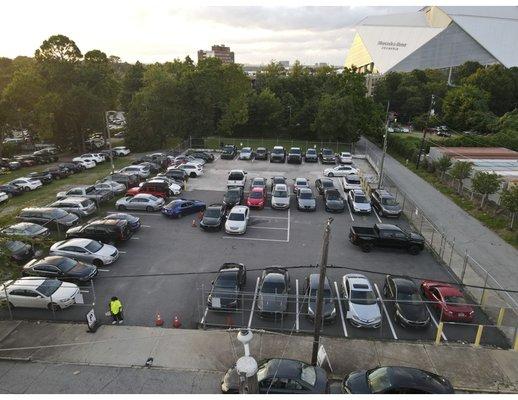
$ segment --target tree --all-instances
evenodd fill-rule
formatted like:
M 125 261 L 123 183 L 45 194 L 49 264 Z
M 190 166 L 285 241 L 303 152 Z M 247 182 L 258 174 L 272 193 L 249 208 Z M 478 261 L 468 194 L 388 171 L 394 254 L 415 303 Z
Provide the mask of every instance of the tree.
M 491 96 L 486 92 L 473 85 L 464 85 L 453 89 L 448 92 L 444 100 L 442 107 L 445 121 L 451 128 L 459 130 L 469 130 L 477 128 L 480 120 L 480 114 L 490 114 L 488 103 Z
M 501 202 L 504 207 L 508 209 L 511 215 L 509 227 L 512 230 L 514 226 L 515 217 L 518 212 L 518 185 L 514 185 L 509 188 L 505 189 L 501 194 Z
M 472 186 L 475 191 L 482 194 L 482 198 L 479 209 L 482 209 L 485 201 L 489 195 L 497 192 L 500 186 L 500 178 L 497 174 L 480 171 L 477 171 L 474 175 L 472 179 Z
M 462 194 L 463 180 L 469 177 L 471 173 L 472 169 L 472 163 L 465 161 L 456 161 L 452 168 L 450 172 L 453 178 L 458 180 L 459 184 L 458 191 L 459 194 Z
M 436 167 L 441 173 L 441 179 L 443 178 L 446 171 L 450 168 L 452 164 L 451 157 L 447 156 L 448 155 L 443 155 L 436 163 Z
M 133 65 L 131 66 L 123 78 L 121 86 L 120 99 L 121 109 L 128 111 L 133 97 L 143 86 L 143 80 L 145 69 L 143 65 L 138 61 Z
M 277 131 L 280 128 L 283 108 L 280 100 L 270 89 L 266 88 L 258 94 L 254 94 L 250 99 L 249 105 L 250 115 L 248 122 L 249 128 L 258 134 L 262 135 Z
M 467 78 L 473 74 L 479 69 L 482 69 L 483 67 L 481 64 L 475 61 L 468 61 L 456 68 L 454 74 L 454 84 L 463 84 L 465 78 Z

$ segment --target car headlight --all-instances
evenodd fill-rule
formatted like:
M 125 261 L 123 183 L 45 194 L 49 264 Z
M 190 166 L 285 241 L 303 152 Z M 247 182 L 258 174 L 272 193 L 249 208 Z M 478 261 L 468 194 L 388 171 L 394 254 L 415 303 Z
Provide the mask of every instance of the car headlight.
M 69 298 L 65 299 L 61 299 L 60 302 L 65 303 L 71 300 L 72 299 Z
M 336 308 L 333 308 L 332 313 L 331 311 L 330 317 L 333 318 L 336 316 Z

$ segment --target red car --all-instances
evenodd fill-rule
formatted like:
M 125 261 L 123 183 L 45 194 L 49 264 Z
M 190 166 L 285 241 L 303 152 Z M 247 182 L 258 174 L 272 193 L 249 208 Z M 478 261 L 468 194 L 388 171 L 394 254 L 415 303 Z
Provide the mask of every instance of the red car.
M 431 281 L 423 281 L 421 284 L 421 288 L 425 297 L 429 300 L 432 301 L 434 306 L 440 311 L 442 316 L 441 320 L 445 321 L 466 322 L 472 322 L 474 315 L 474 310 L 472 306 L 468 305 L 466 300 L 460 290 L 454 286 L 449 284 Z
M 260 208 L 260 209 L 264 208 L 264 207 L 266 203 L 266 190 L 262 187 L 255 187 L 253 188 L 252 188 L 247 199 L 246 203 L 248 207 L 255 208 Z
M 160 197 L 166 199 L 171 195 L 171 193 L 168 184 L 165 182 L 144 182 L 140 186 L 131 188 L 126 191 L 126 196 L 134 196 L 140 193 L 150 194 L 156 197 Z

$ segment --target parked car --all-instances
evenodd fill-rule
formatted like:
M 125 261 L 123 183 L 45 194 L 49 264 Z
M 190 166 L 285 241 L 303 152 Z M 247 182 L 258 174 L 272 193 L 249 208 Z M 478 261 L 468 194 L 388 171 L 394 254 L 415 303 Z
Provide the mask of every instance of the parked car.
M 335 164 L 336 162 L 336 158 L 335 154 L 332 149 L 328 148 L 322 148 L 320 151 L 319 157 L 322 164 Z
M 0 158 L 0 167 L 5 168 L 11 170 L 16 170 L 21 168 L 22 166 L 22 164 L 18 161 L 13 160 L 6 158 Z
M 342 295 L 347 305 L 347 312 L 346 317 L 352 325 L 358 328 L 380 328 L 382 320 L 381 311 L 371 283 L 365 275 L 357 274 L 345 274 L 342 279 Z
M 316 200 L 314 194 L 310 188 L 301 188 L 297 194 L 297 209 L 307 211 L 316 211 Z
M 345 202 L 340 192 L 336 189 L 326 189 L 324 193 L 324 205 L 325 211 L 332 212 L 343 212 L 345 209 Z
M 45 149 L 38 150 L 34 152 L 33 151 L 33 156 L 42 158 L 46 162 L 44 163 L 49 163 L 58 161 L 58 157 L 57 155 L 58 153 L 56 149 L 44 148 Z
M 352 213 L 366 214 L 370 214 L 372 210 L 371 205 L 368 199 L 363 190 L 359 189 L 355 189 L 349 191 L 347 195 L 347 200 L 351 209 Z
M 244 189 L 244 188 L 246 184 L 247 176 L 247 172 L 243 170 L 231 170 L 228 175 L 227 182 L 227 187 L 240 187 Z
M 266 191 L 265 188 L 261 187 L 255 187 L 250 190 L 248 197 L 246 205 L 251 208 L 256 208 L 263 209 L 266 203 L 267 199 Z
M 21 177 L 23 178 L 18 178 L 13 180 L 8 183 L 8 185 L 13 185 L 18 187 L 25 191 L 29 191 L 38 189 L 39 188 L 43 186 L 42 182 L 36 179 L 35 180 L 28 178 Z
M 144 162 L 140 161 L 138 162 L 134 162 L 133 165 L 136 165 L 147 168 L 151 174 L 149 175 L 158 173 L 162 169 L 161 165 L 155 162 L 145 161 Z
M 292 163 L 301 164 L 302 162 L 302 150 L 298 147 L 291 147 L 288 153 L 287 159 L 287 163 Z
M 164 182 L 168 184 L 170 190 L 173 195 L 179 195 L 181 192 L 185 187 L 185 185 L 183 181 L 178 181 L 160 174 L 154 177 L 148 179 L 148 182 Z
M 403 276 L 387 275 L 385 281 L 383 288 L 383 294 L 387 299 L 391 300 L 395 311 L 395 320 L 404 327 L 409 327 L 420 328 L 428 326 L 430 322 L 430 316 L 428 310 L 419 294 L 418 286 L 408 277 Z
M 271 199 L 271 207 L 274 209 L 288 209 L 290 206 L 290 195 L 286 184 L 276 184 L 272 192 Z
M 256 149 L 255 160 L 268 160 L 268 152 L 267 148 L 263 147 L 259 147 Z
M 231 160 L 235 158 L 237 154 L 237 149 L 235 145 L 225 145 L 222 150 L 221 159 L 229 159 Z
M 61 209 L 76 215 L 81 218 L 88 216 L 96 212 L 97 208 L 95 202 L 87 198 L 81 197 L 69 197 L 64 199 L 56 201 L 48 206 L 48 207 Z
M 107 181 L 103 182 L 97 181 L 94 186 L 95 189 L 101 191 L 110 191 L 114 196 L 117 195 L 123 194 L 127 190 L 125 185 L 121 183 L 119 183 L 115 181 Z
M 361 182 L 359 176 L 354 174 L 349 174 L 351 175 L 347 175 L 342 178 L 342 185 L 345 192 L 355 189 L 362 189 Z
M 22 274 L 26 276 L 34 276 L 48 278 L 59 278 L 60 280 L 84 282 L 90 280 L 97 275 L 97 268 L 93 265 L 84 263 L 67 257 L 59 256 L 48 256 L 41 259 L 34 259 L 25 264 L 22 270 Z
M 12 196 L 17 196 L 23 194 L 23 189 L 18 186 L 11 184 L 3 184 L 5 185 L 0 185 L 0 191 L 5 193 L 9 196 L 14 197 Z
M 204 212 L 206 208 L 206 203 L 202 201 L 190 199 L 176 199 L 165 205 L 162 209 L 162 214 L 167 216 L 176 218 L 180 218 L 187 215 L 200 212 Z
M 31 238 L 44 237 L 49 236 L 50 232 L 48 228 L 42 226 L 34 223 L 26 222 L 20 222 L 1 229 L 0 233 L 4 235 L 19 236 L 25 236 Z
M 115 203 L 116 208 L 121 211 L 128 210 L 138 210 L 150 212 L 157 211 L 161 209 L 164 206 L 165 202 L 163 198 L 156 197 L 150 194 L 143 193 L 132 196 L 127 196 L 120 199 Z
M 27 262 L 34 257 L 35 253 L 34 247 L 30 244 L 15 240 L 6 240 L 0 250 L 1 253 L 6 252 L 10 257 L 12 261 L 18 264 L 23 264 Z
M 251 147 L 245 147 L 240 150 L 240 151 L 238 159 L 241 160 L 251 160 L 253 157 L 253 151 Z
M 244 199 L 244 193 L 242 188 L 240 187 L 229 187 L 223 197 L 223 203 L 227 209 L 228 210 L 229 210 L 236 205 L 239 205 L 243 203 Z
M 8 201 L 10 197 L 7 193 L 0 191 L 0 204 L 2 204 Z
M 129 227 L 127 221 L 119 219 L 100 219 L 68 229 L 66 233 L 66 239 L 77 238 L 87 238 L 100 241 L 106 243 L 122 242 L 130 239 L 133 232 Z
M 294 186 L 293 188 L 294 194 L 297 194 L 300 189 L 303 188 L 310 188 L 310 184 L 308 179 L 306 178 L 295 178 L 294 181 Z
M 122 213 L 116 212 L 118 213 L 110 213 L 106 216 L 101 219 L 106 220 L 122 220 L 127 221 L 129 228 L 134 232 L 140 229 L 141 225 L 141 223 L 140 218 L 126 213 Z
M 52 176 L 49 172 L 42 171 L 40 172 L 32 172 L 27 175 L 27 178 L 32 179 L 30 180 L 36 179 L 40 181 L 44 184 L 47 184 L 52 182 L 53 181 L 53 177 Z
M 130 154 L 132 152 L 127 147 L 123 146 L 117 146 L 119 147 L 115 147 L 112 149 L 114 153 L 118 156 L 125 156 Z
M 377 211 L 380 216 L 389 217 L 394 217 L 399 218 L 402 212 L 402 209 L 400 205 L 397 201 L 395 197 L 386 190 L 382 189 L 374 189 L 371 193 L 371 204 L 373 208 Z
M 286 158 L 286 153 L 283 147 L 284 146 L 274 146 L 270 154 L 270 163 L 277 162 L 284 163 Z
M 306 151 L 304 158 L 305 162 L 318 162 L 318 155 L 316 149 L 312 148 L 308 148 Z
M 250 212 L 249 207 L 245 206 L 238 205 L 233 207 L 230 211 L 226 220 L 225 225 L 225 232 L 228 234 L 242 234 L 246 233 L 247 225 L 249 220 Z
M 126 189 L 133 187 L 138 186 L 140 180 L 138 176 L 133 174 L 123 174 L 115 173 L 109 175 L 102 180 L 102 182 L 116 182 L 125 185 Z
M 62 179 L 68 177 L 71 173 L 71 172 L 68 168 L 64 167 L 62 168 L 58 166 L 53 166 L 55 167 L 50 167 L 45 170 L 44 172 L 49 173 L 51 176 L 53 180 L 57 180 Z
M 105 265 L 109 265 L 115 262 L 119 257 L 119 251 L 113 246 L 95 240 L 84 238 L 76 238 L 57 242 L 50 246 L 49 255 L 62 256 L 68 257 L 94 265 L 99 268 Z
M 330 389 L 327 374 L 321 367 L 313 366 L 301 361 L 281 358 L 283 359 L 270 359 L 262 360 L 258 366 L 258 389 L 260 394 L 320 394 L 329 393 Z M 222 393 L 239 393 L 239 377 L 235 366 L 227 371 L 223 378 L 221 385 L 221 389 Z
M 92 159 L 83 159 L 81 160 L 77 160 L 73 161 L 75 164 L 80 166 L 83 170 L 87 169 L 91 169 L 96 167 L 97 163 Z
M 473 321 L 474 317 L 474 309 L 468 302 L 461 291 L 456 287 L 450 284 L 426 280 L 421 283 L 421 289 L 426 299 L 433 302 L 434 308 L 438 310 L 442 321 L 467 322 Z
M 342 164 L 351 164 L 353 163 L 352 156 L 350 152 L 340 152 L 339 156 L 338 157 L 338 161 Z
M 169 169 L 168 167 L 168 169 L 163 175 L 168 178 L 172 179 L 178 182 L 179 184 L 183 184 L 188 181 L 189 177 L 188 173 L 186 171 L 179 169 Z
M 226 205 L 218 203 L 216 204 L 211 204 L 207 206 L 204 212 L 202 220 L 200 222 L 200 227 L 204 230 L 221 230 L 226 220 Z
M 214 161 L 214 155 L 211 153 L 205 151 L 197 150 L 188 150 L 187 155 L 197 158 L 203 159 L 206 163 L 209 163 Z
M 361 370 L 352 372 L 345 376 L 342 383 L 342 392 L 350 394 L 454 394 L 454 389 L 450 382 L 445 378 L 436 374 L 419 369 L 410 367 L 398 366 L 381 366 L 368 370 Z
M 315 322 L 317 303 L 317 298 L 320 274 L 316 273 L 310 274 L 305 278 L 305 287 L 304 292 L 307 299 L 307 304 L 308 318 Z M 335 321 L 337 315 L 334 297 L 332 291 L 328 278 L 325 276 L 324 285 L 322 316 L 323 323 L 330 323 Z
M 349 239 L 354 245 L 358 246 L 365 252 L 369 252 L 375 247 L 386 247 L 406 249 L 410 254 L 416 255 L 424 249 L 424 237 L 418 233 L 408 232 L 396 225 L 384 224 L 376 224 L 372 227 L 365 227 L 353 226 L 350 228 Z
M 283 176 L 275 176 L 271 178 L 270 191 L 273 191 L 276 184 L 283 184 L 287 186 L 287 178 Z
M 62 230 L 70 227 L 78 223 L 79 217 L 64 210 L 59 208 L 45 207 L 33 207 L 31 208 L 26 208 L 22 209 L 16 219 L 22 222 L 28 222 L 37 224 L 51 228 Z
M 94 185 L 84 185 L 78 186 L 72 188 L 67 191 L 58 192 L 56 196 L 57 200 L 64 199 L 70 197 L 82 197 L 87 198 L 97 203 L 102 203 L 107 201 L 113 198 L 113 192 L 106 190 L 100 190 L 96 189 Z
M 263 271 L 260 280 L 257 301 L 257 307 L 259 311 L 259 316 L 264 317 L 280 317 L 288 310 L 288 295 L 290 288 L 290 280 L 287 268 L 277 266 L 265 268 Z
M 207 299 L 207 308 L 214 310 L 220 310 L 237 309 L 240 301 L 241 292 L 246 283 L 246 269 L 243 264 L 233 263 L 225 263 L 220 267 L 216 277 L 212 282 L 212 287 Z
M 189 162 L 181 165 L 178 168 L 188 173 L 190 177 L 194 178 L 202 176 L 204 172 L 203 170 L 203 166 L 202 166 L 198 164 Z
M 258 177 L 254 177 L 256 178 L 253 178 L 250 184 L 250 190 L 251 190 L 258 187 L 263 188 L 266 192 L 267 182 L 266 178 Z
M 148 178 L 150 174 L 150 170 L 147 166 L 139 165 L 130 165 L 119 170 L 118 173 L 122 173 L 126 174 L 137 175 L 140 179 L 144 179 Z
M 338 165 L 332 168 L 328 168 L 323 171 L 323 175 L 327 177 L 340 177 L 348 175 L 354 175 L 358 174 L 358 170 L 351 165 Z
M 31 155 L 17 155 L 19 156 L 14 156 L 14 161 L 18 162 L 20 163 L 22 167 L 32 167 L 38 164 L 35 158 Z
M 105 161 L 105 157 L 97 153 L 86 153 L 88 154 L 83 154 L 79 156 L 72 159 L 73 162 L 78 161 L 93 161 L 97 163 L 101 163 Z
M 320 195 L 324 195 L 326 189 L 336 189 L 335 185 L 333 180 L 328 178 L 319 178 L 315 180 L 315 186 L 317 190 Z
M 76 298 L 80 293 L 78 286 L 73 283 L 58 280 L 39 277 L 24 277 L 14 281 L 8 281 L 3 283 L 0 288 L 0 302 L 9 302 L 10 306 L 18 308 L 35 308 L 50 309 L 57 311 L 67 308 L 74 304 Z
M 150 194 L 156 197 L 160 197 L 166 200 L 172 193 L 169 184 L 165 182 L 156 182 L 149 181 L 141 183 L 138 187 L 134 187 L 127 190 L 126 196 L 134 196 L 138 194 L 147 193 L 145 194 Z

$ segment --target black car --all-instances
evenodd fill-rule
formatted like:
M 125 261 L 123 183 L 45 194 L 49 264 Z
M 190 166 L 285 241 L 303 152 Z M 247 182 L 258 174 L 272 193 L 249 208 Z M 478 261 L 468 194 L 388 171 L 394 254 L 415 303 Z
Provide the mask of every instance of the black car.
M 345 202 L 339 191 L 336 189 L 326 189 L 324 193 L 324 198 L 325 210 L 329 212 L 343 212 L 345 209 Z
M 39 172 L 32 172 L 27 175 L 28 178 L 36 179 L 40 180 L 43 184 L 47 184 L 52 182 L 53 178 L 51 173 L 46 171 L 43 171 Z
M 117 212 L 118 213 L 113 213 L 106 216 L 107 217 L 101 218 L 104 220 L 123 220 L 128 222 L 128 225 L 130 229 L 134 232 L 140 229 L 141 225 L 141 222 L 139 217 L 134 216 L 130 214 Z
M 11 160 L 7 158 L 0 158 L 0 167 L 6 168 L 10 170 L 15 170 L 20 169 L 22 165 L 17 161 Z
M 24 222 L 28 222 L 38 224 L 46 227 L 50 229 L 54 228 L 57 229 L 65 229 L 74 225 L 78 222 L 79 218 L 78 216 L 58 208 L 43 207 L 39 208 L 35 207 L 33 208 L 28 208 L 22 209 L 19 215 L 17 216 L 17 220 Z
M 20 195 L 24 193 L 24 190 L 21 188 L 17 186 L 9 184 L 3 184 L 5 185 L 0 185 L 0 192 L 3 192 L 12 197 L 12 196 L 16 196 Z
M 268 152 L 267 148 L 263 147 L 259 147 L 256 149 L 255 158 L 257 160 L 268 160 Z
M 318 155 L 316 149 L 309 148 L 308 150 L 307 148 L 304 158 L 305 162 L 318 162 Z
M 275 185 L 279 184 L 283 184 L 287 185 L 287 178 L 283 176 L 275 176 L 271 178 L 270 192 L 271 191 L 272 193 L 275 186 Z
M 356 371 L 349 374 L 345 377 L 342 383 L 342 392 L 350 394 L 454 394 L 453 385 L 446 379 L 436 374 L 419 369 L 409 367 L 395 366 L 382 366 L 373 369 Z
M 241 291 L 246 283 L 246 269 L 243 264 L 231 263 L 225 263 L 220 268 L 216 277 L 212 282 L 212 287 L 207 300 L 207 305 L 209 309 L 234 309 L 238 307 L 240 300 Z
M 34 152 L 33 151 L 33 156 L 45 158 L 47 162 L 54 162 L 58 161 L 58 155 L 57 157 L 58 151 L 54 148 L 43 148 L 45 149 L 38 150 Z
M 166 177 L 174 180 L 178 182 L 187 182 L 189 179 L 189 173 L 181 169 L 171 168 L 173 169 L 168 169 L 164 174 Z
M 232 187 L 227 189 L 227 191 L 224 195 L 223 199 L 223 203 L 227 209 L 228 210 L 232 208 L 233 206 L 242 204 L 244 200 L 244 193 L 241 187 Z
M 425 327 L 429 325 L 430 321 L 430 315 L 419 293 L 418 287 L 410 278 L 403 276 L 399 276 L 387 275 L 383 289 L 383 293 L 386 298 L 394 301 L 395 316 L 395 320 L 404 327 Z
M 259 362 L 257 375 L 258 379 L 258 389 L 260 394 L 325 394 L 330 392 L 330 388 L 326 371 L 318 366 L 313 366 L 297 360 L 285 359 L 267 359 Z M 221 389 L 222 393 L 238 393 L 239 385 L 239 378 L 235 366 L 228 370 L 222 380 Z
M 60 169 L 64 169 L 68 170 L 70 174 L 73 174 L 78 173 L 84 171 L 85 168 L 81 164 L 72 162 L 65 162 L 67 163 L 62 163 L 58 164 L 58 166 Z
M 219 204 L 210 204 L 205 210 L 202 220 L 200 222 L 200 227 L 205 230 L 221 230 L 226 220 L 226 205 L 217 203 Z
M 288 308 L 288 295 L 290 288 L 290 280 L 288 270 L 282 267 L 269 267 L 264 269 L 260 281 L 257 302 L 257 307 L 259 311 L 259 316 L 264 317 L 282 317 L 282 314 L 286 312 Z
M 28 276 L 34 276 L 52 278 L 59 278 L 59 280 L 67 280 L 83 282 L 88 281 L 98 274 L 97 268 L 93 265 L 83 263 L 67 257 L 59 256 L 49 256 L 42 259 L 34 259 L 24 265 L 22 272 L 23 275 Z
M 305 296 L 307 299 L 307 309 L 308 313 L 307 316 L 313 321 L 315 321 L 315 317 L 317 305 L 317 297 L 320 274 L 315 273 L 307 276 L 305 280 Z M 336 307 L 328 277 L 325 277 L 324 284 L 324 300 L 322 310 L 322 315 L 324 323 L 329 322 L 334 322 L 336 317 Z
M 288 153 L 287 159 L 287 163 L 292 163 L 301 164 L 302 162 L 302 150 L 298 147 L 291 147 Z
M 208 152 L 196 150 L 189 150 L 187 153 L 187 155 L 202 159 L 207 163 L 213 162 L 214 160 L 214 155 Z
M 57 180 L 68 177 L 70 174 L 70 170 L 67 168 L 53 167 L 48 168 L 44 171 L 48 173 L 52 176 L 52 179 Z
M 11 260 L 17 263 L 17 264 L 21 264 L 25 263 L 34 257 L 35 253 L 34 247 L 30 244 L 25 243 L 20 241 L 9 241 L 4 241 L 4 247 L 6 251 L 10 256 Z
M 324 178 L 320 178 L 315 180 L 315 186 L 318 191 L 319 195 L 324 195 L 325 190 L 330 189 L 336 189 L 336 188 L 332 179 Z
M 119 219 L 99 219 L 86 224 L 71 228 L 66 233 L 66 239 L 79 238 L 86 238 L 100 241 L 104 243 L 121 242 L 131 239 L 132 233 L 127 221 Z
M 224 145 L 222 149 L 221 158 L 222 159 L 229 159 L 231 160 L 235 158 L 237 154 L 237 147 L 234 145 Z
M 371 193 L 371 204 L 376 210 L 380 216 L 391 217 L 400 217 L 402 210 L 401 206 L 393 195 L 387 191 L 382 189 L 374 189 Z
M 139 185 L 140 181 L 139 177 L 137 175 L 129 174 L 125 174 L 115 173 L 107 176 L 102 180 L 105 181 L 112 181 L 123 184 L 129 189 L 130 188 L 135 187 Z
M 336 164 L 336 156 L 332 149 L 328 148 L 322 148 L 319 155 L 320 160 L 322 164 Z

